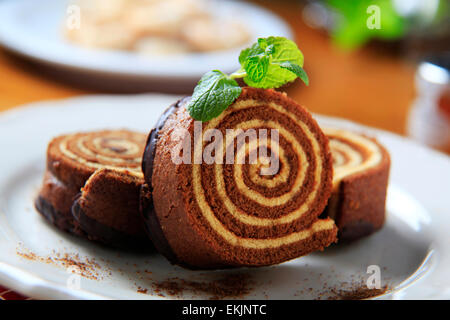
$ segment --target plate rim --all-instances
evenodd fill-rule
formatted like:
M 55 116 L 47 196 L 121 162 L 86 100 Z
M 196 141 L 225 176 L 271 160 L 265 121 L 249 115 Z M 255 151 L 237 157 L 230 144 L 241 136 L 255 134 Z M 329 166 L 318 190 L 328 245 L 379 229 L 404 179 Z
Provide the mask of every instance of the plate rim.
M 18 292 L 33 298 L 50 299 L 112 299 L 114 298 L 105 296 L 85 290 L 72 290 L 60 284 L 54 283 L 49 280 L 44 280 L 40 276 L 29 271 L 9 264 L 5 261 L 0 261 L 0 279 L 2 284 Z M 144 99 L 177 99 L 180 95 L 151 93 L 143 93 L 145 94 L 127 95 L 115 95 L 111 94 L 89 95 L 82 95 L 69 98 L 48 100 L 28 103 L 2 112 L 0 112 L 0 123 L 5 121 L 17 119 L 19 122 L 21 117 L 30 116 L 30 112 L 39 112 L 44 109 L 59 108 L 73 108 L 73 105 L 101 99 L 109 100 L 114 99 L 123 99 L 130 103 L 135 99 L 139 100 Z M 339 126 L 358 128 L 365 132 L 369 132 L 376 135 L 381 134 L 393 138 L 420 148 L 425 152 L 448 162 L 450 169 L 450 157 L 443 153 L 429 148 L 407 137 L 403 136 L 377 128 L 364 125 L 346 119 L 314 114 L 313 115 L 318 122 L 332 122 Z M 448 298 L 448 292 L 442 292 L 442 298 Z M 150 299 L 158 299 L 161 297 L 151 296 Z M 3 142 L 0 137 L 0 144 Z M 425 279 L 421 279 L 422 284 Z M 414 274 L 421 268 L 419 267 Z

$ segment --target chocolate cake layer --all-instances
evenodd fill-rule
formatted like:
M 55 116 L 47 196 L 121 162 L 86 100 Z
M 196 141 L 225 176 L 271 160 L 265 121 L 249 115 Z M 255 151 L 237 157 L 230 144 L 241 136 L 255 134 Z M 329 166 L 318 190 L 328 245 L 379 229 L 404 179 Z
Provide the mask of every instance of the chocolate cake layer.
M 390 158 L 387 150 L 374 139 L 350 131 L 330 128 L 322 128 L 330 140 L 330 147 L 333 157 L 334 176 L 333 181 L 333 191 L 328 205 L 325 211 L 325 215 L 335 220 L 339 230 L 339 241 L 351 241 L 371 234 L 383 226 L 385 219 L 385 206 L 390 164 Z
M 60 136 L 51 141 L 47 150 L 47 166 L 42 187 L 36 202 L 36 208 L 45 218 L 62 230 L 94 240 L 111 246 L 134 249 L 151 248 L 150 240 L 146 237 L 139 210 L 139 192 L 144 180 L 141 168 L 141 161 L 146 139 L 144 134 L 123 130 L 82 133 Z
M 175 263 L 192 268 L 220 268 L 234 266 L 259 266 L 275 264 L 324 248 L 336 240 L 337 228 L 331 219 L 318 219 L 330 195 L 332 186 L 332 162 L 327 139 L 311 116 L 307 111 L 285 95 L 272 90 L 244 88 L 241 96 L 217 118 L 205 123 L 194 122 L 185 108 L 188 99 L 178 103 L 155 134 L 148 140 L 143 162 L 146 186 L 142 193 L 141 199 L 150 237 L 159 251 Z M 205 154 L 214 155 L 214 162 L 209 161 Z M 279 166 L 268 174 L 274 163 Z M 266 154 L 261 154 L 262 147 L 266 147 Z
M 158 251 L 174 264 L 177 260 L 176 257 L 165 238 L 162 228 L 156 215 L 154 210 L 154 206 L 152 194 L 153 188 L 151 183 L 144 183 L 141 188 L 140 195 L 140 211 L 145 222 L 146 230 L 147 234 Z M 185 97 L 168 107 L 159 118 L 153 129 L 149 133 L 143 157 L 142 168 L 146 181 L 152 181 L 154 161 L 156 151 L 156 147 L 158 140 L 159 132 L 164 126 L 168 118 L 180 108 L 186 104 L 190 99 L 190 97 Z

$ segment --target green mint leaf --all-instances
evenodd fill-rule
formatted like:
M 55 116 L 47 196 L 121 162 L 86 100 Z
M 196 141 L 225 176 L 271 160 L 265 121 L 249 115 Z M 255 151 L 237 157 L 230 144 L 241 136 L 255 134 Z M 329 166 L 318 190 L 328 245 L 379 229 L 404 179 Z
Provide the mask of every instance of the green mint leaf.
M 269 37 L 267 38 L 260 38 L 257 43 L 242 51 L 239 60 L 247 75 L 243 80 L 248 85 L 254 87 L 267 89 L 268 88 L 277 88 L 296 79 L 298 76 L 294 71 L 280 65 L 284 63 L 294 64 L 302 68 L 304 60 L 303 55 L 294 42 L 288 39 L 281 37 Z M 268 65 L 255 65 L 255 62 L 263 63 L 267 63 L 268 60 Z M 303 82 L 305 78 L 302 73 Z
M 308 87 L 309 84 L 309 80 L 308 76 L 303 68 L 296 64 L 289 62 L 284 62 L 279 64 L 280 66 L 281 67 L 286 69 L 292 72 L 298 76 Z
M 258 45 L 261 49 L 265 50 L 268 45 L 269 45 L 267 39 L 268 38 L 258 38 L 257 43 Z
M 243 49 L 240 54 L 239 57 L 239 62 L 242 66 L 243 65 L 250 55 L 251 51 L 251 48 L 246 48 L 248 49 Z
M 239 58 L 241 68 L 229 76 L 217 70 L 206 73 L 201 79 L 195 88 L 191 100 L 188 105 L 187 109 L 192 118 L 205 122 L 217 117 L 239 97 L 242 91 L 235 79 L 242 78 L 247 85 L 257 88 L 277 88 L 300 77 L 308 86 L 309 82 L 308 76 L 303 68 L 304 57 L 302 53 L 294 42 L 282 37 L 269 37 L 260 39 L 250 47 L 241 51 Z
M 273 59 L 273 63 L 290 62 L 295 63 L 303 67 L 304 59 L 302 52 L 301 52 L 294 41 L 281 37 L 269 37 L 267 39 L 268 45 L 273 45 L 273 51 L 272 55 Z
M 244 65 L 248 59 L 252 57 L 264 55 L 268 56 L 273 53 L 274 47 L 273 45 L 267 43 L 267 38 L 259 38 L 257 42 L 255 43 L 249 48 L 242 50 L 239 57 L 239 61 L 242 67 Z
M 205 74 L 201 79 L 195 88 L 192 98 L 187 107 L 187 109 L 192 118 L 203 122 L 208 121 L 218 116 L 239 97 L 242 91 L 241 88 L 235 80 L 231 79 L 221 71 L 215 70 Z
M 250 57 L 257 56 L 265 52 L 264 51 L 263 48 L 262 50 L 258 43 L 255 43 L 249 48 L 242 50 L 239 57 L 239 63 L 240 63 L 242 67 L 249 58 Z
M 262 80 L 266 75 L 268 70 L 270 60 L 268 56 L 262 55 L 258 55 L 260 56 L 253 56 L 248 58 L 245 63 L 244 68 L 246 71 L 248 77 L 253 81 L 258 82 Z
M 270 45 L 266 47 L 265 50 L 265 54 L 270 55 L 274 53 L 274 45 Z

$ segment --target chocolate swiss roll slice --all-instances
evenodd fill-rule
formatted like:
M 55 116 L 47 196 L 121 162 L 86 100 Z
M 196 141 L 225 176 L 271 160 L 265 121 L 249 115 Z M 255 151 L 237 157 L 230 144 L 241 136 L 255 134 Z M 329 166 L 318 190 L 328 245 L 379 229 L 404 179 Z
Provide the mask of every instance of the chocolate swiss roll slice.
M 48 220 L 60 229 L 109 245 L 119 247 L 140 249 L 149 245 L 142 223 L 139 208 L 139 196 L 140 188 L 144 180 L 141 168 L 141 162 L 146 138 L 144 134 L 123 130 L 116 131 L 103 131 L 65 135 L 54 138 L 50 143 L 47 150 L 47 164 L 43 184 L 35 203 L 37 210 Z
M 327 139 L 307 110 L 283 94 L 275 91 L 243 87 L 240 97 L 219 116 L 207 122 L 194 121 L 185 108 L 190 98 L 185 98 L 168 109 L 150 134 L 143 160 L 143 167 L 145 182 L 142 193 L 143 213 L 150 236 L 157 249 L 173 263 L 193 269 L 206 269 L 239 266 L 262 266 L 280 263 L 324 248 L 336 241 L 337 229 L 332 219 L 318 219 L 326 204 L 332 189 L 332 161 Z
M 349 131 L 330 128 L 322 128 L 328 137 L 333 158 L 334 175 L 333 180 L 333 191 L 324 214 L 335 220 L 339 230 L 339 240 L 354 240 L 369 235 L 382 227 L 385 220 L 385 206 L 390 164 L 390 158 L 387 150 L 374 139 Z

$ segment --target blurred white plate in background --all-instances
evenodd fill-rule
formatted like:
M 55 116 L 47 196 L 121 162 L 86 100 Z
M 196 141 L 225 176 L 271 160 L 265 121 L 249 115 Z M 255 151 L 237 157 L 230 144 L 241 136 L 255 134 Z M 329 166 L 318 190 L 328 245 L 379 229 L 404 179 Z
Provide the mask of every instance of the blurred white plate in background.
M 108 86 L 113 90 L 124 91 L 138 91 L 149 90 L 170 92 L 190 90 L 204 73 L 214 69 L 219 69 L 225 72 L 231 72 L 238 68 L 238 57 L 240 49 L 202 53 L 195 53 L 166 56 L 157 56 L 153 58 L 144 57 L 132 52 L 108 50 L 92 50 L 77 46 L 69 42 L 63 35 L 63 28 L 69 1 L 65 0 L 42 0 L 38 1 L 16 0 L 5 0 L 0 2 L 0 44 L 13 52 L 49 66 L 55 67 L 64 73 L 71 72 L 80 78 L 80 82 L 90 83 L 95 86 L 95 82 Z M 244 22 L 249 30 L 252 41 L 259 37 L 274 35 L 292 38 L 292 34 L 288 26 L 280 18 L 266 10 L 255 5 L 241 1 L 214 1 L 215 13 L 224 16 L 232 16 Z

